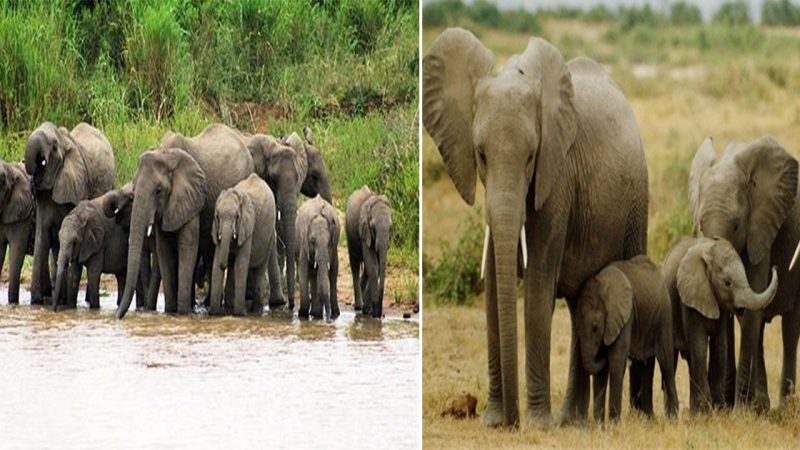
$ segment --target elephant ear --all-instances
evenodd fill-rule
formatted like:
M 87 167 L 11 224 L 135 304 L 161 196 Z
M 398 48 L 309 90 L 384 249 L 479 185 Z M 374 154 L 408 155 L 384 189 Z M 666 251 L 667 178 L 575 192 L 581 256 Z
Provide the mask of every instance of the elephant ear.
M 6 181 L 11 191 L 2 215 L 2 223 L 13 223 L 30 217 L 34 208 L 34 200 L 31 188 L 31 183 L 25 171 L 24 166 L 12 164 L 6 164 L 7 170 L 6 177 Z
M 562 166 L 575 140 L 577 132 L 577 114 L 573 104 L 574 91 L 569 70 L 560 52 L 548 42 L 539 38 L 530 39 L 527 49 L 519 58 L 517 66 L 525 75 L 532 78 L 532 83 L 540 89 L 540 143 L 537 155 L 535 182 L 535 211 L 540 210 L 563 173 Z
M 88 204 L 80 211 L 83 227 L 81 234 L 82 238 L 80 248 L 79 260 L 83 262 L 87 261 L 90 256 L 97 253 L 101 249 L 104 239 L 104 223 L 105 217 L 101 211 Z
M 59 128 L 57 132 L 60 150 L 62 153 L 62 166 L 55 178 L 52 193 L 53 200 L 59 204 L 76 204 L 87 198 L 88 193 L 86 188 L 87 174 L 87 168 L 78 144 L 67 130 L 63 128 Z
M 162 228 L 169 233 L 177 230 L 194 217 L 199 214 L 203 207 L 205 200 L 206 177 L 198 163 L 185 151 L 175 148 L 163 150 L 164 160 L 171 174 L 172 185 L 167 205 L 162 218 Z
M 467 204 L 472 205 L 474 201 L 476 178 L 476 164 L 473 143 L 473 115 L 474 93 L 476 84 L 490 73 L 493 66 L 494 55 L 471 33 L 461 28 L 449 28 L 436 39 L 423 59 L 423 124 L 435 143 L 442 157 L 448 174 L 453 181 L 459 193 Z
M 371 211 L 372 207 L 375 202 L 376 197 L 373 193 L 362 205 L 359 214 L 359 222 L 358 227 L 361 240 L 366 247 L 372 247 L 374 238 L 370 221 Z
M 308 159 L 305 144 L 298 134 L 293 132 L 292 134 L 284 139 L 285 144 L 294 150 L 295 154 L 294 164 L 299 179 L 302 183 L 306 178 L 308 171 Z
M 735 155 L 734 159 L 742 171 L 747 176 L 750 187 L 750 203 L 751 207 L 747 237 L 747 248 L 749 259 L 752 264 L 758 264 L 768 255 L 779 229 L 783 224 L 794 205 L 797 193 L 798 175 L 798 163 L 772 136 L 764 136 L 755 141 L 744 150 Z
M 269 135 L 258 134 L 245 139 L 247 147 L 253 159 L 256 172 L 261 176 L 266 176 L 267 164 L 271 157 L 273 152 L 278 145 L 278 141 L 274 137 Z
M 715 152 L 712 137 L 707 137 L 702 143 L 698 149 L 693 159 L 689 173 L 688 190 L 694 227 L 694 232 L 697 234 L 699 225 L 699 216 L 698 218 L 699 208 L 700 184 L 703 175 L 713 163 L 715 159 Z
M 617 338 L 630 319 L 632 311 L 633 299 L 632 287 L 626 275 L 619 269 L 612 265 L 601 271 L 596 277 L 600 290 L 600 294 L 606 310 L 606 318 L 605 329 L 603 339 L 605 345 L 611 345 Z
M 710 249 L 709 244 L 699 244 L 690 248 L 679 263 L 677 274 L 677 288 L 681 301 L 684 305 L 697 311 L 705 317 L 714 320 L 720 318 L 720 312 L 718 304 L 709 276 L 706 262 L 710 255 Z
M 121 201 L 121 195 L 122 195 L 120 191 L 113 191 L 104 195 L 103 198 L 102 207 L 105 217 L 110 218 L 115 217 L 119 209 Z
M 242 193 L 238 193 L 240 203 L 239 204 L 239 218 L 237 242 L 238 246 L 241 246 L 252 236 L 255 224 L 255 205 L 249 196 Z
M 309 144 L 313 146 L 314 144 L 314 139 L 312 131 L 310 127 L 306 126 L 303 130 L 305 138 L 308 143 Z

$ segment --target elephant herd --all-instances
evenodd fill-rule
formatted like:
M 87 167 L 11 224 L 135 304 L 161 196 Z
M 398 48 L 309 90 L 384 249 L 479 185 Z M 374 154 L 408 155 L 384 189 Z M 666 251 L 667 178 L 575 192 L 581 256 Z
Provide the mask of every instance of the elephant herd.
M 327 169 L 310 129 L 304 129 L 304 138 L 295 133 L 279 139 L 266 134 L 247 134 L 221 124 L 211 124 L 194 138 L 168 131 L 158 146 L 141 153 L 133 180 L 116 190 L 115 156 L 111 144 L 101 131 L 83 122 L 70 131 L 47 122 L 32 132 L 25 146 L 24 163 L 0 163 L 0 268 L 9 248 L 9 303 L 19 303 L 20 274 L 25 254 L 33 255 L 30 303 L 75 309 L 83 267 L 87 274 L 86 300 L 90 308 L 100 308 L 100 274 L 114 274 L 118 288 L 116 317 L 123 318 L 136 295 L 136 308 L 155 310 L 159 290 L 163 291 L 165 312 L 187 314 L 193 311 L 197 284 L 208 282 L 204 302 L 211 314 L 262 314 L 265 296 L 270 310 L 287 306 L 293 312 L 295 285 L 300 284 L 300 317 L 335 319 L 340 314 L 337 299 L 339 212 L 334 206 Z M 387 255 L 392 230 L 391 209 L 388 199 L 364 186 L 349 197 L 345 220 L 355 296 L 355 309 L 374 317 L 381 317 Z M 298 207 L 299 193 L 311 198 Z
M 674 372 L 680 354 L 689 362 L 691 412 L 717 407 L 753 407 L 762 412 L 770 407 L 764 358 L 764 325 L 778 315 L 782 317 L 783 369 L 780 380 L 781 403 L 794 392 L 800 315 L 800 270 L 792 270 L 800 247 L 800 203 L 798 199 L 798 162 L 773 137 L 765 136 L 747 144 L 732 144 L 718 157 L 709 138 L 701 144 L 690 167 L 688 188 L 695 234 L 677 242 L 660 268 L 647 257 L 648 201 L 648 169 L 636 119 L 624 95 L 599 64 L 582 56 L 566 62 L 559 51 L 544 39 L 531 39 L 524 53 L 512 56 L 496 74 L 493 53 L 468 31 L 452 27 L 437 37 L 423 58 L 423 123 L 441 155 L 448 174 L 466 204 L 475 203 L 476 173 L 485 187 L 486 232 L 483 255 L 488 353 L 488 398 L 482 420 L 487 427 L 520 425 L 517 371 L 517 277 L 523 279 L 526 398 L 525 422 L 541 426 L 585 421 L 593 397 L 595 419 L 604 420 L 607 388 L 610 418 L 620 416 L 624 373 L 629 360 L 631 407 L 651 415 L 653 373 L 656 359 L 661 369 L 667 416 L 679 413 Z M 550 367 L 551 327 L 555 298 L 566 298 L 572 325 L 567 390 L 559 412 L 551 418 Z M 740 324 L 741 342 L 737 362 L 734 337 L 734 316 Z

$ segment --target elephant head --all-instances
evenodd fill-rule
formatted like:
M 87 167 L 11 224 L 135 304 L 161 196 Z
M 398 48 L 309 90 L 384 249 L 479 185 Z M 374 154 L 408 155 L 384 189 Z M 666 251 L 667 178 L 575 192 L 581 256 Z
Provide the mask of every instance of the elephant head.
M 150 236 L 153 225 L 165 232 L 175 232 L 201 212 L 205 202 L 206 176 L 196 160 L 185 151 L 177 148 L 161 148 L 143 153 L 140 157 L 137 171 L 133 181 L 133 199 L 130 229 L 128 260 L 125 290 L 117 312 L 117 317 L 122 319 L 130 306 L 139 271 L 145 235 Z
M 580 295 L 576 315 L 577 331 L 581 347 L 581 354 L 585 370 L 590 374 L 597 374 L 608 363 L 604 357 L 598 361 L 597 356 L 602 353 L 603 349 L 615 342 L 624 327 L 630 319 L 632 310 L 633 298 L 632 287 L 627 277 L 620 269 L 612 265 L 607 267 L 585 282 Z
M 748 145 L 740 144 L 730 145 L 720 159 L 716 159 L 712 139 L 708 137 L 697 151 L 691 167 L 689 179 L 689 191 L 695 232 L 700 236 L 717 236 L 728 240 L 742 256 L 745 250 L 750 263 L 756 265 L 769 256 L 774 239 L 795 203 L 798 179 L 798 163 L 772 136 L 764 136 Z
M 381 308 L 384 290 L 386 261 L 392 233 L 392 225 L 391 208 L 388 200 L 385 196 L 374 194 L 362 204 L 359 216 L 358 231 L 362 244 L 374 250 L 377 257 L 377 263 L 376 274 L 378 283 L 371 283 L 369 287 L 372 291 L 368 293 L 367 299 L 377 299 L 378 311 L 371 312 L 378 317 L 382 314 Z
M 87 168 L 78 144 L 67 129 L 57 127 L 51 123 L 45 122 L 33 131 L 26 144 L 25 157 L 25 168 L 28 174 L 32 176 L 34 189 L 38 191 L 52 191 L 52 197 L 55 202 L 61 204 L 76 204 L 80 201 L 87 198 Z
M 311 308 L 311 314 L 319 318 L 323 317 L 319 307 L 324 306 L 327 317 L 332 319 L 330 283 L 330 273 L 334 258 L 338 257 L 336 250 L 340 228 L 338 214 L 334 208 L 319 196 L 303 204 L 302 218 L 298 220 L 297 229 L 299 251 L 306 252 L 305 257 L 316 272 L 316 291 L 313 295 L 313 302 Z M 302 311 L 304 315 L 309 311 Z
M 439 36 L 423 59 L 423 122 L 442 156 L 447 172 L 466 203 L 474 204 L 476 171 L 485 187 L 486 218 L 489 232 L 485 242 L 493 241 L 497 290 L 504 416 L 507 426 L 518 422 L 516 319 L 516 281 L 518 254 L 518 241 L 522 240 L 523 260 L 527 259 L 523 228 L 526 215 L 526 198 L 531 187 L 536 212 L 540 210 L 556 187 L 577 132 L 577 116 L 572 101 L 574 93 L 569 69 L 559 51 L 543 39 L 531 39 L 524 53 L 511 58 L 500 73 L 492 76 L 493 54 L 468 31 L 456 28 L 447 30 Z
M 313 134 L 309 126 L 303 129 L 305 141 L 305 151 L 307 159 L 307 175 L 301 187 L 301 191 L 306 197 L 313 198 L 318 194 L 332 205 L 332 196 L 330 184 L 327 173 L 326 166 L 319 149 L 315 146 Z
M 102 249 L 105 233 L 104 222 L 106 218 L 104 214 L 92 201 L 84 200 L 77 205 L 63 220 L 59 233 L 59 251 L 57 264 L 55 289 L 52 301 L 53 311 L 57 310 L 59 296 L 62 283 L 71 263 L 84 263 L 93 255 Z
M 712 239 L 706 238 L 689 248 L 679 264 L 676 277 L 678 293 L 683 304 L 697 311 L 705 317 L 714 320 L 720 318 L 720 308 L 730 313 L 735 308 L 743 308 L 751 310 L 761 310 L 769 305 L 777 292 L 778 280 L 776 268 L 773 266 L 770 284 L 763 293 L 755 293 L 749 284 L 743 263 L 738 254 L 729 241 L 716 237 Z
M 0 161 L 0 219 L 5 225 L 23 220 L 29 220 L 34 210 L 34 202 L 30 180 L 25 171 L 24 166 L 18 163 L 14 164 Z
M 133 183 L 128 183 L 118 190 L 110 192 L 104 195 L 103 210 L 106 217 L 115 219 L 116 223 L 125 229 L 130 229 L 130 224 L 132 213 L 133 197 Z
M 223 190 L 217 200 L 212 228 L 212 239 L 217 251 L 220 255 L 218 259 L 220 267 L 214 269 L 223 271 L 227 270 L 230 246 L 232 241 L 238 246 L 244 245 L 252 236 L 255 224 L 255 207 L 249 196 L 233 188 Z

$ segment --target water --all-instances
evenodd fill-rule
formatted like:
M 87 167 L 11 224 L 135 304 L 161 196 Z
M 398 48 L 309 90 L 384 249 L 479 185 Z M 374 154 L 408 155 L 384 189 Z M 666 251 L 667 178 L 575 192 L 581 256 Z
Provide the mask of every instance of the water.
M 301 321 L 287 313 L 268 313 L 262 318 L 205 317 L 180 317 L 131 311 L 122 322 L 114 318 L 116 293 L 101 299 L 101 310 L 91 312 L 81 303 L 78 310 L 54 312 L 26 304 L 14 306 L 6 304 L 7 294 L 2 288 L 0 311 L 0 427 L 0 448 L 168 448 L 179 447 L 260 448 L 273 447 L 378 448 L 417 448 L 420 444 L 420 363 L 418 322 L 389 316 L 382 322 L 358 317 L 346 309 L 334 323 Z

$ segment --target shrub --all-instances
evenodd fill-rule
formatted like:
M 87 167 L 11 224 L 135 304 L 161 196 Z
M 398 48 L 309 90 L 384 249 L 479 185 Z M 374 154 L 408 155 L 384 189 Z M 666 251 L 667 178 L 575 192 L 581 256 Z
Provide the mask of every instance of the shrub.
M 679 1 L 670 5 L 670 23 L 677 25 L 690 25 L 701 24 L 703 20 L 700 9 L 696 6 L 683 1 Z
M 480 271 L 483 237 L 483 228 L 480 211 L 475 211 L 463 224 L 462 234 L 455 245 L 443 242 L 441 255 L 435 265 L 423 273 L 423 286 L 426 291 L 435 293 L 437 302 L 465 304 L 475 295 L 479 293 L 481 288 Z
M 730 25 L 739 25 L 751 23 L 747 3 L 742 0 L 735 0 L 731 1 L 726 1 L 715 14 L 713 20 L 715 22 Z
M 763 24 L 768 25 L 795 26 L 800 25 L 800 7 L 796 5 L 789 0 L 765 0 L 762 6 L 762 13 L 761 20 Z
M 441 27 L 451 25 L 457 23 L 465 14 L 465 5 L 459 0 L 442 0 L 428 3 L 423 7 L 423 11 L 422 18 L 424 27 Z
M 612 21 L 616 18 L 614 14 L 605 4 L 599 4 L 592 7 L 587 11 L 583 15 L 584 20 L 591 22 L 608 22 Z
M 649 4 L 646 4 L 642 7 L 620 7 L 618 12 L 619 22 L 619 26 L 622 31 L 627 31 L 637 26 L 650 27 L 655 27 L 664 24 L 666 20 L 662 14 L 653 10 Z

